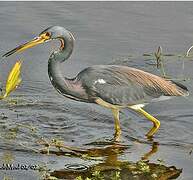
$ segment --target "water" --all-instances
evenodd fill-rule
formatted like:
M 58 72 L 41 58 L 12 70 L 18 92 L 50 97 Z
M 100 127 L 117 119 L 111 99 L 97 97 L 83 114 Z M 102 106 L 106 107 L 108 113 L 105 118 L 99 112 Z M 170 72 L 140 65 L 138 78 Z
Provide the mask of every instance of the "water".
M 174 78 L 191 78 L 183 83 L 190 89 L 190 96 L 186 98 L 177 98 L 167 101 L 149 104 L 145 109 L 161 121 L 161 127 L 152 141 L 148 141 L 144 135 L 151 126 L 150 122 L 135 113 L 125 110 L 121 114 L 122 139 L 119 145 L 113 144 L 112 139 L 114 131 L 112 115 L 110 111 L 96 105 L 77 102 L 66 99 L 56 92 L 49 81 L 47 74 L 47 61 L 51 49 L 58 47 L 58 42 L 46 44 L 11 57 L 1 63 L 0 72 L 0 79 L 4 84 L 8 72 L 17 59 L 21 58 L 24 62 L 22 68 L 22 85 L 14 92 L 10 98 L 0 104 L 1 111 L 0 118 L 1 127 L 0 152 L 0 164 L 7 163 L 30 165 L 45 165 L 50 171 L 53 176 L 69 179 L 73 179 L 74 175 L 88 176 L 92 168 L 101 170 L 110 166 L 115 172 L 119 166 L 122 179 L 127 179 L 133 177 L 127 167 L 132 164 L 135 168 L 140 159 L 149 159 L 149 163 L 155 163 L 149 168 L 154 167 L 154 171 L 163 163 L 166 169 L 170 166 L 175 166 L 178 179 L 192 179 L 193 152 L 191 153 L 193 146 L 193 115 L 192 80 L 193 74 L 192 70 L 193 64 L 192 58 L 184 58 L 183 56 L 188 48 L 193 44 L 193 23 L 192 2 L 0 2 L 0 41 L 1 54 L 21 43 L 31 39 L 48 26 L 55 25 L 63 26 L 73 32 L 76 40 L 74 52 L 70 60 L 66 62 L 62 68 L 65 75 L 71 77 L 76 75 L 79 71 L 88 66 L 98 64 L 122 64 L 140 68 L 156 74 L 160 74 L 156 67 L 149 64 L 156 59 L 152 56 L 141 56 L 145 53 L 151 53 L 156 51 L 157 47 L 161 45 L 165 54 L 173 54 L 173 56 L 164 56 L 167 74 Z M 42 136 L 45 140 L 58 139 L 65 143 L 66 147 L 71 147 L 73 151 L 65 149 L 62 153 L 56 148 L 50 149 L 50 155 L 33 152 L 42 148 L 39 141 Z M 45 171 L 40 173 L 34 170 L 12 171 L 0 170 L 0 178 L 19 179 L 38 179 Z M 35 127 L 37 131 L 31 131 L 26 125 Z M 149 179 L 141 174 L 140 178 Z M 169 176 L 173 173 L 168 171 Z

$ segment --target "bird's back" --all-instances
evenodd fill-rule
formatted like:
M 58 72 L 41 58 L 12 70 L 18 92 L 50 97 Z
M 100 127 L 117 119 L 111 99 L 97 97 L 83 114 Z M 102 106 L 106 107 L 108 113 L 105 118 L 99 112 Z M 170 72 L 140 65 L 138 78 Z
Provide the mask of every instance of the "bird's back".
M 137 69 L 125 66 L 107 65 L 98 65 L 96 66 L 89 67 L 80 72 L 77 77 L 81 82 L 83 87 L 93 100 L 93 98 L 100 98 L 109 103 L 119 105 L 124 105 L 124 106 L 143 103 L 147 103 L 162 96 L 184 96 L 188 94 L 188 91 L 186 87 L 178 83 L 171 81 L 165 79 L 144 71 Z

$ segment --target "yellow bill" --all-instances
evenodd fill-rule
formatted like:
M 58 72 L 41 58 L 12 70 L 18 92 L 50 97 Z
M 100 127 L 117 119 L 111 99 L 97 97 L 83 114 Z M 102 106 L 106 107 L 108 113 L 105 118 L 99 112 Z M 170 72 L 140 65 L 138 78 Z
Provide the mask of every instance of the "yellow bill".
M 0 99 L 3 99 L 7 97 L 12 91 L 14 91 L 21 82 L 21 75 L 20 77 L 21 71 L 21 62 L 20 60 L 16 62 L 8 76 L 6 83 L 5 92 L 1 97 L 0 95 Z
M 41 44 L 45 42 L 50 40 L 50 34 L 46 33 L 45 33 L 41 35 L 28 42 L 18 46 L 18 47 L 15 48 L 4 54 L 2 57 L 4 57 L 4 58 L 9 56 L 15 53 L 21 52 L 29 48 L 31 48 L 39 44 Z

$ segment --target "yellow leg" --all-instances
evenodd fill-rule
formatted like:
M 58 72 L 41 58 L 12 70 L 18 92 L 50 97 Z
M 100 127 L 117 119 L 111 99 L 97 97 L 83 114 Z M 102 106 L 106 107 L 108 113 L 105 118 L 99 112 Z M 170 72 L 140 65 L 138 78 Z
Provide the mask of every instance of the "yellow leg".
M 115 133 L 114 135 L 115 141 L 119 141 L 120 140 L 121 132 L 120 124 L 119 119 L 119 111 L 121 107 L 122 106 L 113 105 L 109 103 L 102 100 L 102 99 L 99 98 L 95 100 L 96 103 L 104 107 L 111 109 L 114 117 L 115 123 Z
M 119 109 L 112 109 L 113 114 L 115 122 L 115 135 L 114 136 L 116 141 L 119 141 L 120 140 L 121 132 L 120 124 L 119 119 Z
M 132 108 L 132 105 L 130 108 L 144 115 L 148 120 L 152 121 L 154 126 L 150 130 L 146 135 L 147 137 L 151 137 L 156 133 L 160 126 L 160 124 L 159 120 L 158 120 L 154 117 L 141 108 Z

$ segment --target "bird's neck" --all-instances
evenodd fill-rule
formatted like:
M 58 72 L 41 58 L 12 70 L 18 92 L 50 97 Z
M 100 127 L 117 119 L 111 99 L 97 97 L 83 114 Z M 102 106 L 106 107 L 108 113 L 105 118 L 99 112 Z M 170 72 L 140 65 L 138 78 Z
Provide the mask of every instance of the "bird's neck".
M 73 50 L 74 44 L 74 40 L 73 36 L 69 33 L 67 37 L 67 34 L 66 36 L 62 36 L 59 38 L 57 39 L 60 40 L 61 46 L 60 44 L 60 48 L 56 51 L 54 51 L 50 57 L 50 59 L 54 59 L 60 62 L 63 62 L 68 59 L 71 55 Z
M 73 80 L 71 80 L 65 77 L 64 76 L 61 71 L 60 67 L 62 63 L 58 61 L 53 58 L 50 58 L 48 62 L 48 72 L 49 78 L 52 84 L 57 91 L 61 94 L 72 99 L 75 99 L 74 95 L 73 90 L 72 84 Z
M 63 62 L 69 58 L 72 53 L 73 47 L 73 38 L 69 36 L 70 37 L 62 37 L 59 39 L 61 43 L 60 49 L 59 50 L 52 53 L 49 59 L 48 64 L 48 73 L 50 80 L 52 84 L 59 93 L 67 97 L 72 99 L 79 100 L 77 96 L 77 92 L 75 92 L 73 84 L 75 82 L 71 79 L 66 78 L 61 71 L 61 68 L 60 68 Z

